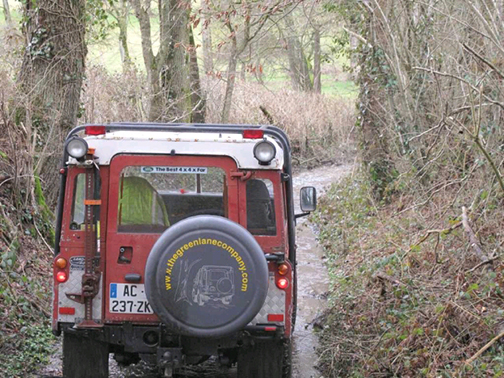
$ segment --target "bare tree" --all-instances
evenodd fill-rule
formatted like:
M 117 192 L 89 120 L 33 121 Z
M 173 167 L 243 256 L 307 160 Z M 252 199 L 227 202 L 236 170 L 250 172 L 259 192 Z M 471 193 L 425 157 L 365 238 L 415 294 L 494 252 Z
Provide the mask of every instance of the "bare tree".
M 205 1 L 202 1 L 202 36 L 203 58 L 203 63 L 205 74 L 213 72 L 214 68 L 212 45 L 212 32 L 210 26 L 211 17 L 209 4 Z
M 313 33 L 313 53 L 314 57 L 313 80 L 313 88 L 316 93 L 321 93 L 322 89 L 321 74 L 322 76 L 321 67 L 321 39 L 320 30 L 316 28 Z
M 118 2 L 112 1 L 108 3 L 109 10 L 109 14 L 116 20 L 119 31 L 119 47 L 121 56 L 121 60 L 124 69 L 128 69 L 131 64 L 131 58 L 129 53 L 128 42 L 128 20 L 130 12 L 130 5 L 128 0 L 119 0 Z
M 8 0 L 3 0 L 3 6 L 4 16 L 7 23 L 11 22 L 12 18 L 11 17 L 9 4 Z
M 56 164 L 46 164 L 50 158 L 55 162 L 54 146 L 59 144 L 68 130 L 76 125 L 80 103 L 80 97 L 87 51 L 85 43 L 85 0 L 80 0 L 71 2 L 63 0 L 39 0 L 34 8 L 31 1 L 25 2 L 25 25 L 26 47 L 19 80 L 27 101 L 20 105 L 18 122 L 24 124 L 28 138 L 36 147 L 38 159 L 33 169 L 35 176 L 46 173 L 46 185 L 52 186 L 51 180 L 56 180 L 56 176 L 49 176 Z
M 299 37 L 299 29 L 296 27 L 292 16 L 289 15 L 285 17 L 286 30 L 284 32 L 287 43 L 287 52 L 289 63 L 289 71 L 291 78 L 291 82 L 294 89 L 304 91 L 309 91 L 313 89 L 313 83 L 310 74 L 310 69 L 308 63 L 308 59 L 306 55 L 304 47 Z
M 171 0 L 158 3 L 158 9 L 160 28 L 160 45 L 158 53 L 154 55 L 151 31 L 150 10 L 151 2 L 142 0 L 132 0 L 135 12 L 140 24 L 143 57 L 150 87 L 150 98 L 149 121 L 172 120 L 189 121 L 192 110 L 197 104 L 192 105 L 190 65 L 189 50 L 190 44 L 188 26 L 189 22 L 190 2 L 183 0 Z
M 222 22 L 229 33 L 223 43 L 228 45 L 228 57 L 226 81 L 226 86 L 221 115 L 221 123 L 228 123 L 231 107 L 234 88 L 236 79 L 238 63 L 240 57 L 251 41 L 258 37 L 263 30 L 265 26 L 274 16 L 280 16 L 297 4 L 300 0 L 291 1 L 285 0 L 246 2 L 238 1 L 221 0 L 212 4 L 212 8 L 210 10 L 212 17 Z

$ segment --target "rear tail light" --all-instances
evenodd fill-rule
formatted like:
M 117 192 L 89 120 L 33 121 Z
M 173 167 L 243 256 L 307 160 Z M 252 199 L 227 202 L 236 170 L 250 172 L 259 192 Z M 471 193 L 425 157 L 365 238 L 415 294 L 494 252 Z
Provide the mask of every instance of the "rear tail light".
M 287 274 L 289 271 L 289 266 L 287 264 L 283 263 L 278 266 L 278 273 L 283 276 L 287 275 Z
M 243 133 L 243 138 L 250 139 L 262 139 L 264 136 L 264 131 L 259 129 L 251 129 L 249 130 L 244 130 Z
M 287 278 L 281 277 L 283 278 L 280 278 L 276 281 L 277 287 L 283 290 L 287 288 L 289 286 L 289 282 Z
M 106 132 L 106 127 L 104 126 L 86 126 L 85 129 L 85 134 L 88 135 L 104 135 Z
M 68 277 L 66 272 L 64 271 L 58 271 L 56 275 L 56 281 L 59 283 L 63 283 L 67 281 Z
M 55 265 L 57 268 L 64 269 L 67 265 L 67 260 L 63 258 L 59 257 L 61 258 L 56 259 L 55 264 Z

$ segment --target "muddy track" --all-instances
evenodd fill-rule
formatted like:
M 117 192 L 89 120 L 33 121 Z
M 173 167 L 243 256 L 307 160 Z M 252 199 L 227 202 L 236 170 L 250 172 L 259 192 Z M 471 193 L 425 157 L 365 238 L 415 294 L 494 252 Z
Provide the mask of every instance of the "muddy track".
M 317 337 L 313 332 L 314 320 L 322 313 L 326 306 L 329 281 L 327 270 L 324 264 L 324 254 L 322 248 L 318 245 L 315 234 L 310 224 L 305 218 L 298 219 L 296 240 L 298 248 L 298 308 L 293 347 L 293 378 L 318 378 L 322 376 L 314 367 L 317 361 L 317 355 L 316 351 L 318 343 Z M 334 165 L 321 167 L 311 170 L 303 170 L 294 174 L 294 189 L 296 213 L 300 213 L 299 206 L 298 193 L 302 186 L 315 186 L 319 197 L 324 194 L 329 185 L 351 172 L 352 167 L 348 165 L 335 166 Z M 157 378 L 156 371 L 143 363 L 125 368 L 118 366 L 111 356 L 110 361 L 110 378 L 138 377 L 147 378 Z M 223 370 L 218 368 L 214 360 L 210 360 L 205 363 L 190 369 L 185 373 L 185 377 L 218 378 L 236 378 L 236 369 Z M 50 363 L 39 370 L 35 377 L 61 377 L 61 370 L 62 358 L 61 343 L 58 343 L 55 353 L 50 357 Z

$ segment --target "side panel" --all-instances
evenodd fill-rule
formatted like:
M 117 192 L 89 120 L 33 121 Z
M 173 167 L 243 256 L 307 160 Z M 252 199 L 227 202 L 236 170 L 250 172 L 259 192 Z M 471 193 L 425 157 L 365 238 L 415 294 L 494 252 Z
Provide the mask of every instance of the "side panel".
M 275 281 L 280 277 L 277 272 L 277 263 L 271 261 L 268 265 L 269 273 L 269 285 L 268 294 L 264 306 L 251 323 L 251 325 L 262 325 L 274 323 L 280 325 L 285 325 L 285 332 L 287 336 L 290 335 L 293 313 L 293 271 L 291 266 L 289 273 L 286 277 L 289 281 L 289 286 L 284 290 L 278 288 Z M 281 178 L 281 172 L 277 171 L 254 171 L 249 179 L 255 179 L 270 180 L 273 186 L 276 228 L 276 235 L 269 236 L 265 235 L 253 235 L 262 248 L 265 253 L 275 253 L 279 252 L 284 253 L 290 267 L 286 219 L 286 200 Z M 240 224 L 247 229 L 247 180 L 239 182 L 240 216 Z M 268 315 L 283 315 L 283 321 L 274 321 L 268 320 Z
M 67 261 L 67 266 L 64 270 L 68 276 L 68 281 L 59 284 L 54 278 L 53 303 L 53 330 L 57 331 L 59 322 L 72 323 L 79 323 L 84 317 L 84 305 L 71 299 L 68 295 L 75 294 L 80 294 L 82 290 L 82 276 L 84 272 L 84 242 L 85 238 L 84 231 L 80 229 L 71 229 L 70 225 L 72 221 L 72 211 L 74 204 L 76 177 L 80 174 L 85 174 L 85 169 L 72 167 L 67 170 L 66 192 L 64 197 L 60 244 L 60 253 L 54 258 L 64 257 Z M 105 245 L 105 238 L 107 225 L 106 218 L 109 167 L 100 167 L 100 179 L 101 185 L 100 198 L 103 204 L 100 208 L 99 237 L 98 250 L 102 257 L 106 254 Z M 105 278 L 101 276 L 98 295 L 93 299 L 93 319 L 100 324 L 103 318 L 103 283 Z M 100 264 L 100 270 L 104 272 L 105 258 L 96 259 L 96 264 Z M 55 277 L 59 269 L 53 266 L 53 276 Z

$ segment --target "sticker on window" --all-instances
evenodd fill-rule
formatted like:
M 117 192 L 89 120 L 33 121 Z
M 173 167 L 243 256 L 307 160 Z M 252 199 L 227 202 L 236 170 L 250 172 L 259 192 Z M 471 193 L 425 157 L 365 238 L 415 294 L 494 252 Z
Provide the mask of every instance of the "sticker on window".
M 207 174 L 207 167 L 186 167 L 164 166 L 141 166 L 141 173 L 165 173 L 169 174 L 173 173 L 178 174 Z

